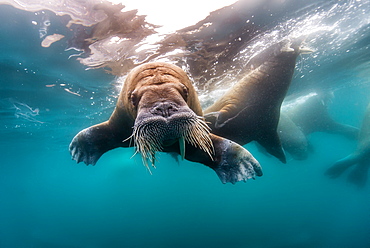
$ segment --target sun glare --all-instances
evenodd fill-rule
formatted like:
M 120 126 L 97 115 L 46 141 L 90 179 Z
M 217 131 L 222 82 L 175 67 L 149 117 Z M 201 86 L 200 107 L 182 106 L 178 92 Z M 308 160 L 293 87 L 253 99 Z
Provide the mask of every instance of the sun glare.
M 199 21 L 205 18 L 211 12 L 228 5 L 233 4 L 237 0 L 214 0 L 210 1 L 188 0 L 182 2 L 170 0 L 158 0 L 154 1 L 146 0 L 109 0 L 114 3 L 121 3 L 126 6 L 124 9 L 125 11 L 134 9 L 138 9 L 138 15 L 147 15 L 146 20 L 150 23 L 162 26 L 161 31 L 167 33 L 196 24 Z

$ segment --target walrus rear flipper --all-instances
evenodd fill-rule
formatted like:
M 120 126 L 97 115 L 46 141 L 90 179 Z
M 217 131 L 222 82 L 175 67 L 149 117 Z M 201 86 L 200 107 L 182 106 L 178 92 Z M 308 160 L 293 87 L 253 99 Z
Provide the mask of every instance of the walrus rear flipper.
M 355 127 L 348 125 L 339 123 L 332 121 L 334 122 L 330 124 L 332 125 L 326 125 L 327 130 L 326 131 L 330 133 L 336 133 L 341 134 L 350 139 L 356 140 L 357 138 L 358 140 L 359 130 L 359 129 Z
M 266 149 L 267 152 L 279 159 L 282 163 L 286 163 L 286 158 L 285 153 L 282 147 L 279 136 L 278 136 L 277 132 L 271 131 L 272 132 L 266 131 L 264 133 L 257 138 L 256 139 L 257 142 Z
M 115 148 L 119 147 L 123 145 L 122 139 L 118 135 L 114 135 L 110 130 L 109 124 L 108 126 L 106 122 L 85 129 L 81 131 L 74 137 L 69 146 L 70 154 L 71 152 L 72 159 L 78 161 L 76 163 L 83 162 L 87 165 L 91 164 L 95 165 L 99 158 L 106 152 Z
M 353 170 L 349 173 L 348 177 L 348 181 L 353 184 L 357 185 L 359 188 L 363 188 L 366 184 L 368 177 L 368 173 L 370 165 L 370 163 L 369 159 L 361 159 L 357 164 Z
M 338 177 L 345 171 L 350 167 L 357 163 L 358 161 L 358 157 L 356 156 L 350 155 L 338 161 L 324 173 L 326 175 L 332 178 L 336 178 Z

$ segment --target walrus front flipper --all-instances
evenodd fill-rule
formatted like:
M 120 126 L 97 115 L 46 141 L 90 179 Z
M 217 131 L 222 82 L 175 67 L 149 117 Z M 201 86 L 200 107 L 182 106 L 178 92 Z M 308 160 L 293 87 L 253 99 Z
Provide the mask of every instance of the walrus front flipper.
M 282 147 L 280 139 L 277 132 L 275 131 L 269 130 L 265 130 L 267 131 L 260 135 L 259 136 L 256 140 L 261 146 L 265 148 L 267 152 L 279 159 L 282 163 L 286 163 L 286 158 L 285 153 Z
M 95 165 L 99 158 L 106 152 L 112 149 L 119 147 L 123 145 L 123 140 L 112 132 L 107 122 L 106 122 L 87 128 L 81 131 L 74 137 L 69 146 L 70 154 L 71 152 L 72 159 L 78 161 L 76 163 L 83 162 L 87 165 L 91 164 Z
M 205 114 L 204 115 L 205 120 L 209 123 L 210 123 L 211 127 L 218 128 L 220 128 L 224 126 L 227 121 L 226 117 L 225 112 L 216 111 L 218 112 L 213 112 Z
M 356 156 L 350 155 L 338 161 L 324 173 L 326 175 L 332 178 L 336 178 L 338 177 L 345 171 L 350 167 L 357 163 L 358 161 L 358 157 Z
M 248 179 L 255 179 L 256 176 L 261 176 L 263 175 L 261 166 L 258 162 L 246 149 L 234 142 L 226 139 L 223 139 L 215 149 L 216 156 L 215 157 L 215 164 L 212 166 L 210 166 L 216 173 L 222 182 L 223 183 L 232 182 L 230 183 L 234 184 L 239 181 L 245 181 Z
M 252 178 L 253 179 L 257 176 L 262 176 L 262 168 L 258 162 L 245 148 L 234 142 L 224 138 L 211 134 L 210 135 L 214 149 L 214 153 L 212 157 L 203 151 L 191 145 L 187 145 L 186 150 L 185 158 L 190 161 L 201 163 L 209 167 L 214 170 L 222 182 L 223 183 L 230 183 L 234 184 L 239 181 L 245 181 Z

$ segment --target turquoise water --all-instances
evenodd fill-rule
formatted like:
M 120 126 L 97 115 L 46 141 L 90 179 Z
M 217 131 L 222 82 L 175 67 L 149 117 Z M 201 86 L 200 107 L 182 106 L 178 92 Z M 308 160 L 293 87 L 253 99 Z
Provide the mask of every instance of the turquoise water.
M 71 160 L 68 146 L 74 135 L 82 129 L 105 120 L 109 117 L 114 107 L 121 80 L 103 69 L 89 70 L 74 57 L 68 58 L 74 51 L 65 51 L 66 42 L 56 42 L 50 48 L 40 47 L 39 26 L 31 23 L 36 14 L 0 5 L 1 50 L 0 59 L 0 148 L 1 152 L 0 175 L 0 247 L 75 248 L 127 247 L 182 248 L 214 247 L 243 248 L 309 248 L 314 247 L 333 248 L 370 248 L 370 183 L 361 189 L 346 181 L 346 174 L 336 179 L 327 178 L 323 173 L 335 162 L 355 150 L 356 142 L 335 134 L 313 133 L 309 137 L 313 150 L 305 161 L 297 161 L 288 157 L 288 163 L 284 164 L 259 152 L 254 144 L 245 145 L 259 161 L 265 173 L 262 177 L 244 183 L 222 184 L 215 173 L 204 165 L 183 161 L 177 162 L 168 154 L 159 154 L 159 162 L 151 175 L 143 165 L 139 156 L 132 157 L 134 148 L 117 149 L 104 154 L 96 166 L 86 166 Z M 317 33 L 308 41 L 316 52 L 299 58 L 290 94 L 321 88 L 332 91 L 334 96 L 328 110 L 332 117 L 339 122 L 359 127 L 369 100 L 370 19 L 360 14 L 370 10 L 369 1 L 341 1 L 341 8 L 328 0 L 327 5 L 318 3 L 312 9 L 320 7 L 333 14 L 309 26 L 331 27 Z M 283 20 L 295 20 L 299 23 L 314 17 L 314 11 Z M 244 52 L 236 56 L 235 62 L 244 61 L 248 53 Z M 51 33 L 63 30 L 64 26 L 55 24 Z

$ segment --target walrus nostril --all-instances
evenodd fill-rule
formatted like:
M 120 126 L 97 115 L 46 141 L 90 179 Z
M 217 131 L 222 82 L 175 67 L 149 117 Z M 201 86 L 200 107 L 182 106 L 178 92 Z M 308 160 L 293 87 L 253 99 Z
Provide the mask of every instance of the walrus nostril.
M 178 108 L 172 104 L 167 102 L 161 102 L 163 103 L 156 104 L 153 108 L 151 112 L 151 113 L 155 115 L 159 115 L 164 117 L 168 117 L 172 115 L 173 114 L 178 111 Z

